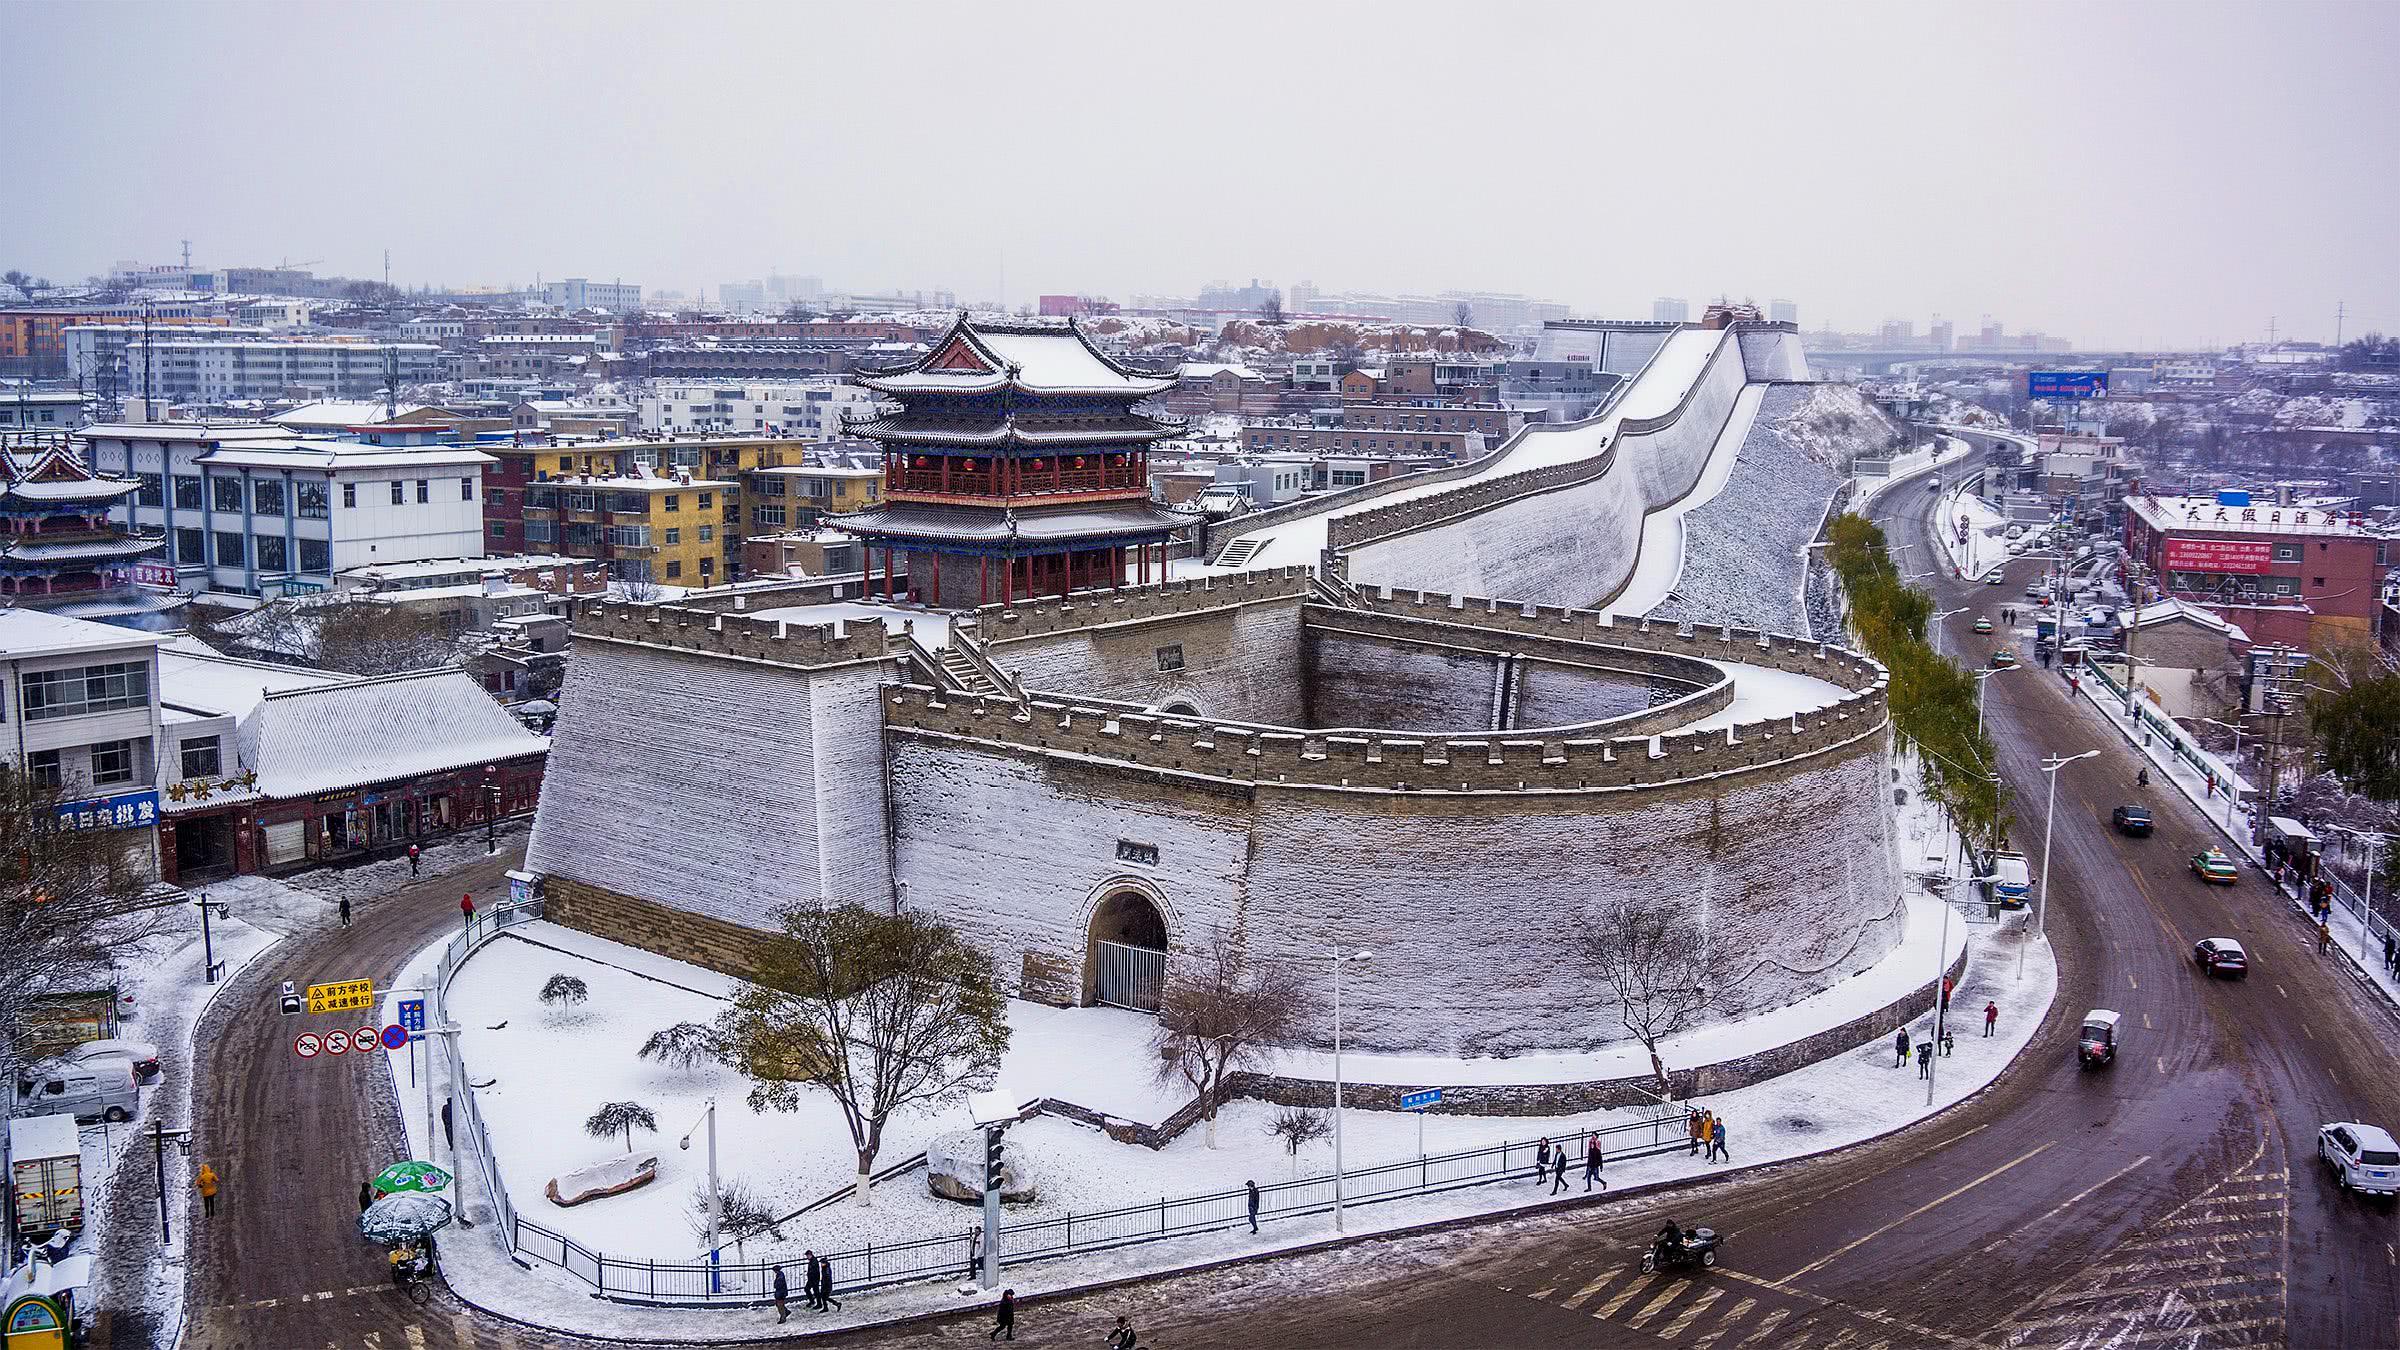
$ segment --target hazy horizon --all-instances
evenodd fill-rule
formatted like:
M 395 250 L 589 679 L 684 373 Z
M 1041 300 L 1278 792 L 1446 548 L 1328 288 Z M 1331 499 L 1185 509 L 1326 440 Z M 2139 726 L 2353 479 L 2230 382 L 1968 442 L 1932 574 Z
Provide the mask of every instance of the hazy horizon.
M 1313 281 L 1323 291 L 1514 291 L 1613 316 L 1646 317 L 1654 295 L 1794 300 L 1805 328 L 1870 329 L 1889 318 L 2045 330 L 2083 346 L 2191 346 L 2281 335 L 2326 341 L 2346 301 L 2345 335 L 2400 328 L 2400 266 L 2386 237 L 2400 137 L 2379 96 L 2400 10 L 2359 5 L 1658 6 L 1216 5 L 1173 11 L 1085 5 L 661 6 L 586 4 L 14 4 L 19 159 L 34 172 L 0 230 L 0 265 L 68 281 L 135 259 L 237 267 L 309 262 L 317 272 L 379 278 L 388 247 L 396 285 L 495 285 L 579 275 L 714 298 L 716 285 L 782 271 L 854 291 L 941 289 L 1020 304 L 1043 292 L 1189 294 L 1211 280 Z M 141 50 L 132 79 L 103 79 L 95 63 L 130 42 Z

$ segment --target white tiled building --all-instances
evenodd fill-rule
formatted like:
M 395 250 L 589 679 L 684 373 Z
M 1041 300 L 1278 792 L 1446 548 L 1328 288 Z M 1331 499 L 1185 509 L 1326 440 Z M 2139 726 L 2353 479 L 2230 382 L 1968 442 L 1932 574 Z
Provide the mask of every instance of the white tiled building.
M 250 595 L 273 595 L 329 589 L 334 573 L 377 563 L 481 556 L 484 551 L 481 478 L 492 457 L 472 448 L 434 445 L 378 446 L 289 436 L 276 428 L 159 423 L 93 426 L 82 433 L 87 461 L 99 471 L 133 477 L 141 486 L 111 517 L 136 530 L 163 534 L 181 587 Z
M 707 432 L 752 435 L 775 435 L 806 439 L 830 439 L 841 435 L 844 413 L 862 420 L 872 416 L 878 399 L 868 390 L 843 380 L 825 379 L 781 383 L 744 385 L 659 380 L 652 392 L 639 397 L 640 425 L 647 433 L 686 433 Z
M 0 667 L 6 675 L 0 690 L 0 761 L 66 789 L 59 822 L 69 828 L 115 828 L 142 832 L 141 855 L 154 871 L 156 861 L 151 832 L 158 820 L 157 759 L 162 731 L 157 650 L 166 639 L 160 635 L 20 608 L 0 608 Z

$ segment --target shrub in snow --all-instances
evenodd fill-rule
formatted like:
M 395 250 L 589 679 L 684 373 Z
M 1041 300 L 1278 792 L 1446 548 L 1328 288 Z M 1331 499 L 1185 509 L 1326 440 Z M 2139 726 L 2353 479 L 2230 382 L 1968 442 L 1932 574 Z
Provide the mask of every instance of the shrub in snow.
M 1323 1113 L 1303 1107 L 1288 1106 L 1279 1110 L 1270 1120 L 1268 1132 L 1282 1140 L 1292 1161 L 1295 1177 L 1297 1169 L 1297 1153 L 1305 1145 L 1328 1134 L 1331 1128 Z
M 716 1025 L 729 1059 L 756 1072 L 761 1080 L 748 1096 L 752 1110 L 796 1110 L 802 1083 L 823 1086 L 842 1110 L 857 1156 L 856 1196 L 861 1206 L 871 1203 L 870 1177 L 886 1123 L 899 1109 L 953 1102 L 992 1083 L 1009 1040 L 1004 998 L 990 955 L 947 925 L 917 912 L 890 914 L 814 902 L 781 907 L 776 913 L 782 928 L 759 943 L 755 966 L 759 982 L 741 986 Z
M 620 1133 L 624 1135 L 628 1152 L 632 1150 L 632 1132 L 636 1127 L 651 1133 L 656 1133 L 656 1117 L 649 1108 L 635 1102 L 610 1102 L 602 1105 L 585 1122 L 586 1133 L 597 1138 L 607 1138 Z
M 552 1178 L 545 1186 L 546 1197 L 561 1207 L 572 1207 L 589 1201 L 638 1189 L 656 1179 L 657 1155 L 651 1152 L 629 1153 Z
M 589 999 L 588 985 L 581 978 L 561 973 L 552 975 L 544 984 L 538 995 L 541 1002 L 548 1006 L 570 1008 L 582 1005 Z
M 780 1217 L 741 1179 L 720 1178 L 717 1194 L 717 1228 L 720 1242 L 731 1242 L 739 1258 L 743 1242 L 763 1234 L 780 1241 L 783 1236 Z M 687 1219 L 694 1237 L 703 1242 L 707 1240 L 709 1224 L 709 1197 L 707 1185 L 704 1181 L 695 1185 L 690 1198 Z
M 1186 1082 L 1198 1095 L 1208 1147 L 1216 1148 L 1216 1121 L 1228 1076 L 1259 1061 L 1273 1045 L 1297 1040 L 1315 1005 L 1302 982 L 1274 979 L 1248 968 L 1242 947 L 1222 929 L 1216 929 L 1197 953 L 1171 967 L 1161 1001 L 1156 1044 L 1161 1058 L 1156 1071 L 1160 1083 Z
M 653 1033 L 644 1043 L 638 1053 L 643 1059 L 654 1059 L 675 1068 L 689 1071 L 722 1058 L 722 1040 L 715 1029 L 700 1023 L 682 1022 Z
M 927 1145 L 928 1189 L 933 1195 L 964 1203 L 981 1203 L 984 1188 L 985 1144 L 981 1130 L 940 1137 Z M 1004 1204 L 1037 1199 L 1039 1184 L 1029 1160 L 1003 1135 L 1001 1197 Z

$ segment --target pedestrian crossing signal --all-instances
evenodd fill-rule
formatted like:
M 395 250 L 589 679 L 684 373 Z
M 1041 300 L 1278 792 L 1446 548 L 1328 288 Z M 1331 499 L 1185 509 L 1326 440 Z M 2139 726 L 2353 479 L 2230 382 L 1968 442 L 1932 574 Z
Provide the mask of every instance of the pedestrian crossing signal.
M 1003 1135 L 999 1128 L 991 1128 L 986 1130 L 986 1164 L 985 1187 L 986 1191 L 995 1191 L 1001 1188 L 1003 1161 Z

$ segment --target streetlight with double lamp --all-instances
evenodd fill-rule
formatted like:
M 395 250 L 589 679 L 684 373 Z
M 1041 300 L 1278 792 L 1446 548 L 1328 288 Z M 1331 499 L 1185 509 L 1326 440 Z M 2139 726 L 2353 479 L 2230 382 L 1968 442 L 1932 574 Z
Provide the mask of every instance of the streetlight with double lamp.
M 2368 857 L 2362 903 L 2366 911 L 2361 927 L 2360 956 L 2362 963 L 2368 959 L 2367 943 L 2372 934 L 2376 917 L 2372 901 L 2378 851 L 2388 843 L 2388 837 L 2381 832 L 2336 824 L 2330 827 L 2366 845 Z
M 501 802 L 501 790 L 496 780 L 497 765 L 487 764 L 484 771 L 485 777 L 483 791 L 487 828 L 487 855 L 496 853 L 496 824 Z
M 1978 715 L 1977 728 L 1979 738 L 1984 734 L 1984 707 L 1986 687 L 1985 683 L 1989 678 L 2016 668 L 2012 666 L 1995 666 L 1976 672 L 1973 677 L 1977 683 L 1977 709 Z
M 1969 606 L 1934 613 L 1928 618 L 1927 625 L 1933 637 L 1933 647 L 1936 655 L 1944 655 L 1944 645 L 1941 625 L 1944 620 L 1968 612 Z
M 2035 918 L 2038 937 L 2045 931 L 2047 885 L 2050 869 L 2052 833 L 2058 772 L 2068 764 L 2099 755 L 2101 751 L 2093 749 L 2075 755 L 2045 759 L 2040 766 L 2048 778 L 2041 874 L 2038 884 Z M 2025 952 L 2030 943 L 2020 943 L 2019 978 L 2023 975 Z
M 687 1152 L 691 1148 L 693 1136 L 705 1126 L 708 1168 L 706 1222 L 711 1294 L 718 1292 L 720 1195 L 717 1166 L 716 1128 L 716 1103 L 713 1097 L 706 1100 L 703 1119 L 696 1122 L 679 1141 L 679 1148 Z
M 2230 724 L 2212 718 L 2198 717 L 2191 719 L 2231 731 L 2234 739 L 2228 762 L 2229 778 L 2224 785 L 2228 800 L 2226 823 L 2229 829 L 2233 827 L 2235 807 L 2238 803 L 2241 779 L 2240 742 L 2244 729 L 2238 724 L 2242 719 L 2259 714 L 2237 714 L 2235 722 Z
M 1342 1036 L 1341 1003 L 1342 972 L 1345 965 L 1353 962 L 1362 963 L 1372 960 L 1374 953 L 1362 950 L 1352 953 L 1334 953 L 1326 957 L 1333 963 L 1334 1019 L 1334 1106 L 1333 1135 L 1335 1158 L 1334 1189 L 1335 1195 L 1334 1214 L 1337 1233 L 1344 1230 L 1345 1178 L 1343 1160 L 1343 1083 L 1341 1067 Z

